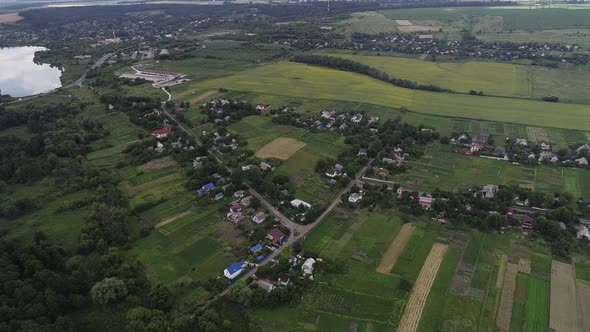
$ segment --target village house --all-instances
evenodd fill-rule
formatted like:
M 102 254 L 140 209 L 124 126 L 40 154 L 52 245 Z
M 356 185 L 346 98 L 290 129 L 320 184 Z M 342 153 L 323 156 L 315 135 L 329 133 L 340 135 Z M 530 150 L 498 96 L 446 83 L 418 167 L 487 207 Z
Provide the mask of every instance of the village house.
M 263 245 L 259 243 L 250 248 L 250 252 L 254 254 L 255 253 L 256 253 L 261 250 L 262 250 L 263 246 Z
M 590 240 L 590 231 L 587 226 L 580 224 L 578 230 L 577 235 L 577 239 L 582 239 L 580 238 L 584 237 L 588 240 Z
M 252 217 L 252 221 L 258 224 L 259 224 L 265 221 L 266 217 L 266 214 L 263 212 L 259 212 Z
M 237 198 L 240 198 L 244 197 L 245 192 L 243 191 L 245 190 L 239 190 L 235 192 L 234 192 L 233 196 Z
M 309 275 L 313 274 L 314 267 L 313 266 L 316 262 L 313 258 L 308 258 L 303 264 L 302 266 L 302 270 L 304 275 Z
M 485 144 L 489 144 L 490 136 L 490 134 L 488 133 L 483 132 L 481 133 L 480 133 L 478 138 L 478 142 L 485 145 Z
M 240 212 L 242 211 L 242 207 L 239 203 L 236 203 L 232 204 L 230 208 L 230 212 Z
M 256 110 L 261 111 L 263 111 L 265 109 L 265 105 L 261 103 L 259 103 L 258 105 L 257 103 Z
M 367 150 L 365 149 L 359 149 L 359 151 L 357 155 L 360 156 L 367 156 Z
M 218 193 L 214 196 L 215 201 L 216 200 L 220 200 L 224 198 L 224 194 L 222 192 L 220 192 Z
M 358 193 L 354 193 L 350 195 L 348 199 L 349 202 L 354 204 L 358 202 L 362 199 L 362 194 Z
M 224 270 L 224 276 L 229 279 L 232 280 L 234 279 L 241 274 L 244 268 L 247 264 L 245 261 L 241 261 L 231 265 Z
M 153 150 L 160 154 L 164 152 L 166 150 L 164 146 L 161 142 L 157 142 L 156 144 L 156 148 Z
M 275 285 L 271 282 L 267 280 L 263 279 L 258 279 L 257 281 L 256 279 L 256 284 L 262 289 L 266 290 L 267 292 L 271 292 L 275 287 Z
M 498 186 L 496 185 L 489 184 L 484 186 L 483 185 L 482 192 L 485 198 L 492 199 L 494 198 L 498 189 Z
M 290 281 L 290 275 L 287 273 L 280 273 L 278 276 L 278 281 L 279 285 L 284 286 L 288 286 L 288 285 Z
M 241 221 L 242 217 L 242 213 L 240 212 L 229 212 L 228 214 L 227 212 L 226 219 L 229 221 L 235 224 L 239 223 Z
M 267 232 L 267 238 L 273 242 L 273 243 L 278 244 L 282 243 L 283 240 L 285 235 L 284 234 L 282 231 L 277 228 L 273 228 Z
M 419 205 L 423 207 L 423 208 L 427 210 L 431 209 L 432 204 L 434 200 L 432 197 L 428 196 L 420 196 L 419 199 Z
M 264 171 L 271 170 L 272 168 L 273 167 L 269 164 L 263 161 L 262 161 L 259 166 L 260 169 Z
M 585 151 L 590 151 L 590 144 L 589 146 L 586 142 L 586 144 L 584 144 L 580 146 L 575 150 L 578 155 Z
M 359 123 L 361 122 L 363 117 L 362 114 L 358 113 L 354 115 L 351 119 L 351 121 L 355 123 Z
M 311 208 L 311 204 L 308 203 L 299 199 L 295 199 L 290 202 L 290 205 L 295 208 L 300 208 L 298 207 L 303 206 L 306 208 Z
M 575 159 L 576 164 L 578 164 L 580 166 L 588 166 L 588 160 L 584 157 L 580 157 L 582 158 Z
M 515 144 L 523 146 L 528 146 L 528 141 L 526 139 L 516 138 L 515 143 Z
M 203 195 L 203 194 L 211 191 L 215 189 L 215 185 L 212 183 L 208 183 L 204 185 L 197 191 L 199 195 Z
M 545 140 L 540 140 L 537 142 L 541 148 L 541 150 L 545 151 L 549 151 L 551 150 L 551 146 L 550 142 L 549 142 Z
M 164 127 L 163 128 L 152 131 L 152 133 L 151 135 L 157 138 L 165 138 L 170 132 L 173 127 L 172 125 L 168 125 Z
M 535 225 L 535 221 L 531 216 L 527 215 L 523 215 L 520 219 L 521 228 L 527 230 L 531 230 L 533 229 Z
M 245 208 L 249 207 L 251 204 L 253 198 L 251 197 L 253 196 L 246 196 L 240 200 L 240 204 Z
M 472 143 L 470 147 L 470 151 L 473 153 L 479 152 L 482 148 L 482 145 L 478 143 Z
M 340 175 L 340 172 L 333 168 L 326 171 L 325 175 L 331 178 L 332 178 L 336 177 Z

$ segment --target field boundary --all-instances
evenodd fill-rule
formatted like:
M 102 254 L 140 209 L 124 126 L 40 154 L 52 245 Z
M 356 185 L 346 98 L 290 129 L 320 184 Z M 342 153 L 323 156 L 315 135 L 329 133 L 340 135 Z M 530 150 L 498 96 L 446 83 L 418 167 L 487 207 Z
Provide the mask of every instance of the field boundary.
M 379 264 L 376 269 L 376 272 L 385 274 L 389 274 L 392 270 L 415 230 L 416 226 L 412 224 L 407 223 L 402 226 L 400 230 L 386 251 L 383 255 Z
M 155 229 L 157 229 L 166 225 L 174 221 L 191 213 L 191 211 L 183 211 L 185 212 L 181 212 L 169 217 L 167 217 L 163 219 L 154 226 Z
M 428 256 L 424 263 L 412 290 L 398 328 L 398 332 L 413 332 L 417 331 L 419 322 L 429 294 L 437 274 L 439 268 L 448 250 L 448 246 L 446 244 L 438 243 L 434 243 Z

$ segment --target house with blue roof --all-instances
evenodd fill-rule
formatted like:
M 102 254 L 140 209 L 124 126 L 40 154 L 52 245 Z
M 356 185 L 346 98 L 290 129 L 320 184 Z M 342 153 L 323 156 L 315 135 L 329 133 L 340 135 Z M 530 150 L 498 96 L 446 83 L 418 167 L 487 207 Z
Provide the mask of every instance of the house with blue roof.
M 256 258 L 258 262 L 259 262 L 263 260 L 264 260 L 265 256 L 261 255 L 260 255 Z
M 243 269 L 246 265 L 246 261 L 239 261 L 241 262 L 234 263 L 228 267 L 224 270 L 224 276 L 229 279 L 232 280 L 234 279 L 242 273 Z
M 208 183 L 206 184 L 201 188 L 205 191 L 210 191 L 214 189 L 215 187 L 216 186 L 212 183 Z
M 250 251 L 253 253 L 255 253 L 259 251 L 263 248 L 262 243 L 261 245 L 260 243 L 250 248 Z

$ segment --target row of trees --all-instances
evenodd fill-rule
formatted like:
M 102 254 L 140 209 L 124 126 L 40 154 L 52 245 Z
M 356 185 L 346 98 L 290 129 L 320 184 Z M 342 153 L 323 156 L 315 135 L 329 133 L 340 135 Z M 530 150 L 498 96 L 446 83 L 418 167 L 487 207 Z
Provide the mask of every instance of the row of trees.
M 452 92 L 452 90 L 446 89 L 433 85 L 429 85 L 419 84 L 411 80 L 396 78 L 380 70 L 353 60 L 333 56 L 315 55 L 297 55 L 290 59 L 291 61 L 296 62 L 350 71 L 366 75 L 379 80 L 384 81 L 403 88 L 423 90 L 437 92 Z

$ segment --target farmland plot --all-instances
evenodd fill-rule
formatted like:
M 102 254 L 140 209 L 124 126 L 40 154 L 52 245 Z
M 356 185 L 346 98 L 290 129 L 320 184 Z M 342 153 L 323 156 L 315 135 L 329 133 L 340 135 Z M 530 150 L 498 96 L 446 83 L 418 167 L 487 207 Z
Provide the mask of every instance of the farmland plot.
M 577 301 L 575 279 L 574 271 L 572 265 L 553 260 L 551 274 L 551 292 L 550 321 L 549 326 L 556 331 L 577 331 L 581 328 L 578 323 L 577 316 Z
M 409 298 L 403 315 L 399 325 L 398 331 L 403 332 L 412 332 L 417 330 L 419 322 L 431 288 L 433 284 L 439 267 L 448 249 L 447 245 L 439 243 L 435 243 L 432 248 L 420 272 Z
M 387 250 L 383 256 L 381 261 L 379 265 L 376 269 L 377 272 L 382 273 L 389 273 L 392 269 L 404 249 L 410 238 L 415 228 L 415 226 L 411 224 L 404 224 L 396 237 Z

